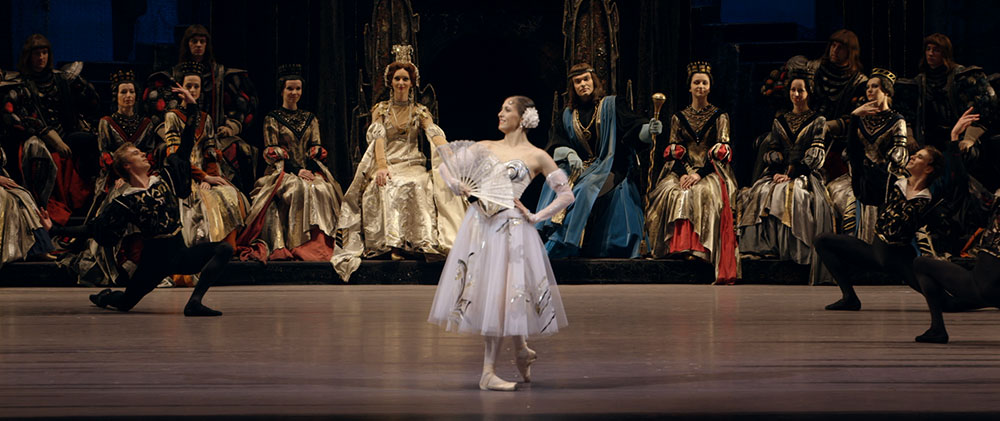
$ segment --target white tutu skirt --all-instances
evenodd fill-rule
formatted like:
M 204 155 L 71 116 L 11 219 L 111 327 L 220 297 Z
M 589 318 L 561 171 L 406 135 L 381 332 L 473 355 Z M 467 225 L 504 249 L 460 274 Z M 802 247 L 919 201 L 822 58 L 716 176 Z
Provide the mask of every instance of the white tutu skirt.
M 543 244 L 534 226 L 526 221 L 518 209 L 508 209 L 489 217 L 476 205 L 469 207 L 443 269 L 429 317 L 429 322 L 441 325 L 450 331 L 499 337 L 514 336 L 541 336 L 553 334 L 568 324 L 556 282 Z

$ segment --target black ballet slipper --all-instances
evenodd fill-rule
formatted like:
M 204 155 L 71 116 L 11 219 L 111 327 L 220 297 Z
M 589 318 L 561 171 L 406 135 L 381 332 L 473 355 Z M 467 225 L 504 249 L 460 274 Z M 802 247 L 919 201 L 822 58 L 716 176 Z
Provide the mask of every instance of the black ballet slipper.
M 848 299 L 842 298 L 836 302 L 826 306 L 824 309 L 834 311 L 859 311 L 861 308 L 861 304 L 860 300 L 856 299 Z
M 113 291 L 110 289 L 104 289 L 97 293 L 98 294 L 93 294 L 89 296 L 90 301 L 98 307 L 104 308 L 108 305 L 107 298 L 111 293 Z
M 184 307 L 184 315 L 188 317 L 208 317 L 221 316 L 223 313 L 205 306 L 200 303 L 189 303 Z
M 949 340 L 947 332 L 943 329 L 938 330 L 932 328 L 927 330 L 924 334 L 915 337 L 915 342 L 928 343 L 947 344 Z

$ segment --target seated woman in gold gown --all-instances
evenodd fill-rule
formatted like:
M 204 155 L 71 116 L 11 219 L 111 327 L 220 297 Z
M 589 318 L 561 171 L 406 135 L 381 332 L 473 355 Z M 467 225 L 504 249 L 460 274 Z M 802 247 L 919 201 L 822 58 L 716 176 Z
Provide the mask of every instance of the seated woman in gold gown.
M 264 158 L 268 165 L 264 176 L 257 181 L 251 194 L 252 204 L 246 227 L 237 240 L 241 259 L 327 261 L 333 256 L 333 243 L 340 206 L 343 195 L 340 187 L 324 163 L 328 152 L 322 146 L 318 122 L 313 113 L 297 108 L 302 95 L 304 82 L 299 65 L 286 65 L 279 68 L 277 86 L 283 106 L 267 114 L 264 120 Z
M 219 165 L 219 153 L 215 141 L 215 131 L 212 119 L 206 112 L 201 113 L 195 133 L 195 144 L 191 155 L 193 192 L 185 201 L 181 209 L 184 239 L 188 245 L 210 242 L 225 241 L 234 246 L 237 231 L 243 227 L 248 205 L 246 197 L 227 180 L 221 176 Z M 166 150 L 166 155 L 172 154 L 180 145 L 181 134 L 188 119 L 181 110 L 175 109 L 166 113 L 164 122 Z M 189 90 L 197 100 L 200 96 L 202 64 L 195 62 L 186 62 L 182 66 L 184 76 L 181 82 L 184 88 Z
M 823 170 L 826 151 L 826 119 L 810 108 L 809 101 L 813 91 L 813 75 L 793 68 L 788 81 L 788 95 L 794 108 L 774 119 L 771 133 L 761 145 L 763 161 L 766 166 L 764 173 L 750 188 L 741 192 L 739 198 L 739 247 L 742 252 L 762 257 L 767 256 L 811 266 L 810 284 L 833 283 L 832 277 L 824 269 L 813 249 L 813 240 L 817 235 L 835 232 L 833 209 L 827 192 Z
M 359 164 L 353 180 L 345 195 L 338 221 L 338 234 L 341 238 L 331 262 L 339 276 L 346 282 L 359 266 L 361 257 L 372 257 L 391 252 L 394 258 L 400 258 L 403 253 L 418 253 L 433 259 L 443 257 L 450 249 L 465 211 L 465 201 L 449 192 L 436 170 L 440 160 L 434 151 L 432 171 L 428 171 L 426 155 L 420 149 L 421 131 L 434 146 L 446 144 L 445 132 L 434 123 L 430 111 L 424 106 L 413 101 L 413 88 L 419 84 L 419 72 L 406 53 L 397 53 L 397 60 L 387 66 L 385 73 L 386 85 L 391 86 L 392 98 L 374 105 L 371 113 L 372 122 L 367 131 L 368 147 Z
M 687 66 L 687 79 L 692 100 L 691 105 L 676 113 L 672 117 L 669 143 L 664 150 L 665 162 L 654 187 L 649 194 L 646 221 L 649 238 L 649 249 L 653 257 L 662 257 L 669 254 L 681 254 L 706 260 L 715 266 L 716 284 L 732 284 L 740 276 L 739 253 L 736 241 L 733 216 L 736 194 L 736 186 L 730 165 L 732 151 L 729 142 L 729 119 L 727 114 L 707 102 L 712 82 L 711 67 L 707 62 L 694 62 Z

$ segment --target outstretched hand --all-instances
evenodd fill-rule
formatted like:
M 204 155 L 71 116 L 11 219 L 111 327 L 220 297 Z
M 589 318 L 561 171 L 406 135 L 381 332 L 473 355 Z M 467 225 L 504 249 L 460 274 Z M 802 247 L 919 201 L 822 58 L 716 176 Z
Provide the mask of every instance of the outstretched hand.
M 958 120 L 953 127 L 951 133 L 951 141 L 958 141 L 960 137 L 972 123 L 980 119 L 980 114 L 973 114 L 973 107 L 969 107 Z

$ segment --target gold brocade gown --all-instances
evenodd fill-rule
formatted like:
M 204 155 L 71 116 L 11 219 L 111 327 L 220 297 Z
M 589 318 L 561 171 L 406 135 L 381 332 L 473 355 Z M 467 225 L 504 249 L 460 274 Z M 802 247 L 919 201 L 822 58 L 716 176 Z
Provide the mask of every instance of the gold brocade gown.
M 737 207 L 740 217 L 737 225 L 740 233 L 739 244 L 742 252 L 759 256 L 771 256 L 805 265 L 811 265 L 810 284 L 832 283 L 833 279 L 823 267 L 815 253 L 812 241 L 819 235 L 835 232 L 835 220 L 832 205 L 827 190 L 822 167 L 825 161 L 826 147 L 826 119 L 813 111 L 798 114 L 789 112 L 774 119 L 771 133 L 761 145 L 763 161 L 766 165 L 763 175 L 751 186 L 740 191 Z M 775 184 L 774 177 L 778 174 L 789 175 L 789 181 Z
M 218 164 L 219 153 L 215 143 L 215 131 L 211 117 L 201 111 L 195 134 L 195 145 L 191 152 L 192 176 L 192 194 L 187 198 L 182 200 L 181 213 L 183 224 L 183 234 L 186 244 L 191 245 L 206 242 L 215 242 L 224 240 L 243 226 L 249 205 L 245 196 L 231 184 L 225 184 L 214 186 L 207 190 L 201 189 L 200 184 L 207 176 L 221 176 Z M 165 115 L 165 138 L 168 156 L 180 145 L 180 135 L 187 122 L 186 116 L 179 110 L 172 110 Z
M 302 110 L 290 110 L 282 108 L 269 113 L 264 120 L 264 137 L 265 143 L 264 158 L 268 165 L 264 177 L 258 179 L 251 194 L 252 204 L 247 222 L 253 225 L 260 217 L 262 224 L 247 227 L 256 229 L 254 241 L 261 241 L 268 246 L 267 254 L 281 248 L 293 249 L 310 240 L 310 230 L 314 227 L 331 238 L 335 235 L 338 214 L 343 196 L 339 185 L 324 164 L 326 152 L 322 146 L 318 121 L 312 113 Z M 306 169 L 320 174 L 311 181 L 298 177 L 298 169 Z
M 689 106 L 672 116 L 668 152 L 673 151 L 672 158 L 663 165 L 653 189 L 648 195 L 648 206 L 646 210 L 646 226 L 649 237 L 649 252 L 655 259 L 670 254 L 675 223 L 688 220 L 702 247 L 708 251 L 691 253 L 714 264 L 719 279 L 721 229 L 733 230 L 734 226 L 720 227 L 723 202 L 722 182 L 725 184 L 731 210 L 735 206 L 737 190 L 729 163 L 729 116 L 710 104 L 704 109 L 696 110 Z M 679 183 L 681 174 L 705 173 L 708 169 L 712 169 L 700 181 L 687 190 L 682 190 Z M 737 247 L 735 269 L 737 278 L 740 272 L 739 253 Z M 719 160 L 717 154 L 726 155 Z
M 431 135 L 427 133 L 425 141 L 419 134 L 421 122 L 431 115 L 424 105 L 414 104 L 407 127 L 394 127 L 390 113 L 390 101 L 382 101 L 372 109 L 373 122 L 367 132 L 368 147 L 361 160 L 351 184 L 344 196 L 338 221 L 338 233 L 342 242 L 336 248 L 331 262 L 339 276 L 346 282 L 359 266 L 361 257 L 374 257 L 396 249 L 429 255 L 446 255 L 451 248 L 467 207 L 464 201 L 450 192 L 437 172 L 440 159 L 432 143 L 432 170 L 426 168 L 427 158 L 418 146 L 421 141 L 430 142 Z M 380 187 L 373 181 L 376 170 L 375 151 L 376 139 L 385 136 L 385 156 L 391 178 L 384 187 Z

